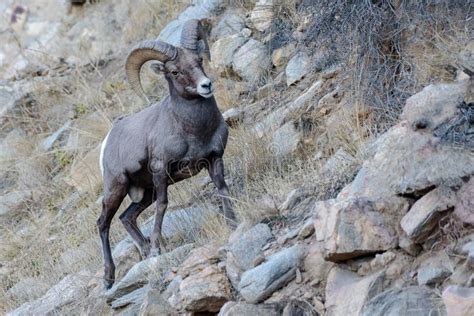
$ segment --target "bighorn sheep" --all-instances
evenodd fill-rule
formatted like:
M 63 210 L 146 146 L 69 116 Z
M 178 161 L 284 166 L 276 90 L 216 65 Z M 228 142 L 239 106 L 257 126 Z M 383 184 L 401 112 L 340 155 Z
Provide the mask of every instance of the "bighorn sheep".
M 152 69 L 158 73 L 163 73 L 169 85 L 169 96 L 137 113 L 117 120 L 102 144 L 100 160 L 104 183 L 103 210 L 97 222 L 100 233 L 103 251 L 105 288 L 110 288 L 114 282 L 115 267 L 112 259 L 109 241 L 109 230 L 112 219 L 127 193 L 133 202 L 120 216 L 121 221 L 144 257 L 157 254 L 162 244 L 161 227 L 168 200 L 167 195 L 168 186 L 197 174 L 202 168 L 206 168 L 223 201 L 224 217 L 232 226 L 236 219 L 228 196 L 228 188 L 224 179 L 224 168 L 222 159 L 228 136 L 228 129 L 213 97 L 213 87 L 211 81 L 204 72 L 202 66 L 202 53 L 208 53 L 208 48 L 204 32 L 198 20 L 190 20 L 184 25 L 181 37 L 181 49 L 159 40 L 142 41 L 129 53 L 126 63 L 126 73 L 130 84 L 134 91 L 144 96 L 140 78 L 140 70 L 145 62 L 153 60 L 160 62 L 152 65 Z M 143 236 L 136 223 L 137 217 L 155 200 L 157 201 L 154 227 L 149 240 Z

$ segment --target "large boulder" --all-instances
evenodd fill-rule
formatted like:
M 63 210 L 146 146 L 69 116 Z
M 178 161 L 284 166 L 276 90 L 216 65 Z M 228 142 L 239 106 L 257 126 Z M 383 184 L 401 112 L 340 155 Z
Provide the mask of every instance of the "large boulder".
M 401 219 L 401 226 L 409 238 L 417 242 L 422 242 L 427 239 L 432 231 L 437 225 L 439 220 L 453 207 L 456 202 L 456 195 L 452 188 L 441 186 L 431 191 L 416 202 L 405 216 Z
M 474 288 L 471 287 L 469 288 L 458 286 L 449 286 L 443 291 L 442 298 L 444 303 L 446 307 L 447 312 L 449 316 L 457 316 L 474 315 Z
M 398 245 L 398 239 L 396 230 L 397 224 L 396 218 L 391 214 L 404 213 L 408 207 L 408 203 L 403 199 L 399 198 L 392 198 L 396 202 L 373 201 L 362 198 L 349 198 L 351 199 L 340 201 L 333 200 L 318 202 L 314 205 L 313 210 L 315 220 L 314 222 L 317 240 L 325 243 L 325 259 L 336 262 L 367 255 L 394 248 Z M 390 209 L 383 211 L 388 203 Z
M 327 316 L 350 315 L 359 315 L 366 302 L 382 291 L 384 276 L 384 271 L 379 272 L 372 275 L 361 278 L 355 273 L 335 267 L 330 272 L 327 280 L 326 291 L 326 302 L 325 304 Z
M 440 316 L 446 314 L 444 306 L 441 303 L 439 297 L 436 292 L 426 287 L 412 286 L 411 287 L 390 289 L 383 292 L 372 298 L 363 308 L 360 315 L 365 316 L 396 316 L 400 315 L 427 316 Z
M 242 274 L 241 280 L 238 286 L 238 290 L 247 303 L 257 303 L 269 297 L 274 292 L 284 286 L 290 281 L 296 277 L 296 271 L 300 265 L 305 255 L 305 250 L 303 246 L 299 245 L 294 246 L 283 250 L 268 257 L 266 262 L 252 269 L 248 270 Z
M 467 146 L 452 146 L 457 140 L 450 140 L 446 138 L 447 133 L 463 120 L 463 101 L 467 104 L 472 85 L 471 81 L 467 80 L 453 84 L 443 84 L 430 86 L 408 99 L 402 115 L 402 122 L 392 128 L 386 133 L 380 137 L 376 144 L 376 152 L 373 158 L 366 161 L 351 185 L 351 194 L 359 196 L 383 196 L 397 194 L 418 194 L 429 188 L 443 184 L 449 186 L 459 184 L 460 179 L 471 176 L 474 172 L 474 156 Z
M 8 313 L 9 316 L 34 315 L 40 315 L 53 314 L 60 308 L 64 306 L 84 299 L 87 294 L 86 288 L 88 281 L 88 277 L 80 274 L 69 275 L 64 278 L 58 283 L 46 292 L 44 296 L 32 302 L 26 303 L 22 305 L 18 308 Z
M 402 122 L 392 128 L 377 141 L 377 152 L 373 158 L 366 161 L 350 186 L 350 195 L 372 197 L 388 196 L 395 194 L 416 194 L 434 186 L 458 184 L 461 178 L 474 174 L 474 156 L 470 151 L 457 148 L 444 144 L 437 138 L 428 133 L 413 131 L 407 122 Z

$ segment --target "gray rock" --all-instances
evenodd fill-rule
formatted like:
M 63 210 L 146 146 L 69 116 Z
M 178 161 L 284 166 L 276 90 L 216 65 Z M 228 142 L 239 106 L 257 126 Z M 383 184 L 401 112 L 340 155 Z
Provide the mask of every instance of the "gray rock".
M 445 308 L 441 302 L 439 296 L 433 291 L 426 287 L 412 286 L 411 287 L 391 289 L 385 291 L 372 298 L 369 302 L 365 304 L 361 312 L 361 316 L 396 316 L 400 315 L 413 316 L 437 316 L 446 315 Z
M 219 23 L 213 28 L 211 34 L 211 38 L 218 39 L 231 35 L 239 33 L 245 26 L 245 15 L 243 11 L 234 8 L 230 8 L 224 13 L 220 19 Z
M 265 224 L 257 224 L 244 233 L 236 240 L 230 244 L 228 248 L 233 254 L 236 258 L 239 265 L 242 269 L 246 270 L 253 267 L 252 263 L 256 256 L 261 253 L 262 247 L 266 245 L 273 237 L 270 228 Z
M 418 270 L 417 281 L 419 286 L 420 285 L 429 285 L 439 283 L 443 281 L 451 275 L 453 273 L 449 269 L 443 266 L 436 267 L 432 267 L 426 266 L 428 267 L 423 267 Z
M 420 92 L 407 99 L 406 104 L 401 115 L 401 119 L 406 120 L 414 130 L 420 129 L 433 131 L 442 124 L 455 117 L 458 111 L 458 105 L 463 101 L 468 89 L 469 81 L 465 81 L 457 83 L 429 85 Z
M 84 299 L 87 294 L 86 288 L 88 281 L 88 277 L 80 274 L 69 275 L 64 278 L 57 284 L 47 291 L 44 296 L 32 302 L 26 303 L 13 311 L 7 313 L 8 316 L 33 315 L 44 315 L 53 313 L 63 306 Z
M 272 132 L 282 126 L 286 119 L 296 112 L 302 109 L 310 103 L 321 91 L 323 83 L 322 81 L 316 81 L 313 85 L 293 101 L 289 103 L 284 107 L 278 109 L 272 112 L 268 115 L 261 121 L 256 124 L 253 130 L 259 137 L 263 137 L 265 135 Z
M 406 122 L 402 122 L 392 128 L 376 142 L 377 151 L 373 159 L 367 160 L 352 183 L 350 189 L 350 194 L 355 196 L 376 197 L 390 196 L 396 194 L 407 194 L 420 192 L 432 186 L 458 184 L 460 178 L 465 177 L 474 173 L 474 155 L 468 150 L 458 149 L 440 143 L 438 138 L 434 137 L 428 133 L 422 133 L 413 131 Z
M 309 57 L 303 52 L 299 52 L 292 58 L 291 58 L 287 65 L 285 70 L 287 81 L 287 86 L 294 84 L 301 80 L 309 71 L 309 67 L 310 61 Z
M 292 43 L 282 47 L 274 50 L 272 54 L 272 62 L 273 64 L 278 70 L 283 68 L 282 67 L 288 62 L 290 58 L 294 53 L 296 49 L 295 45 Z
M 265 224 L 257 224 L 241 235 L 229 244 L 228 248 L 229 252 L 227 256 L 228 258 L 226 265 L 226 272 L 233 285 L 237 286 L 240 279 L 240 275 L 245 271 L 253 267 L 253 263 L 255 259 L 261 252 L 262 247 L 266 245 L 273 237 L 270 228 Z
M 420 245 L 413 242 L 412 240 L 405 236 L 399 236 L 399 247 L 412 256 L 414 256 L 418 255 L 421 250 L 421 246 Z
M 155 289 L 149 289 L 146 293 L 139 311 L 139 316 L 143 316 L 166 315 L 173 315 L 174 313 L 172 308 L 168 301 L 161 295 L 159 290 Z
M 115 309 L 122 308 L 128 305 L 132 304 L 137 305 L 141 305 L 146 295 L 149 290 L 149 288 L 145 286 L 146 287 L 139 288 L 127 294 L 120 297 L 114 301 L 112 302 L 111 306 Z
M 409 238 L 417 242 L 422 242 L 428 238 L 430 234 L 437 225 L 440 218 L 441 218 L 456 204 L 455 192 L 448 187 L 441 186 L 429 192 L 415 203 L 407 214 L 401 220 L 401 226 Z
M 265 31 L 271 26 L 273 19 L 273 10 L 274 12 L 273 4 L 273 0 L 259 0 L 252 11 L 250 16 L 250 20 L 253 24 L 254 28 L 261 32 Z
M 315 231 L 313 219 L 308 219 L 303 225 L 299 231 L 298 234 L 298 239 L 301 240 L 305 239 L 313 235 Z
M 270 316 L 278 316 L 282 314 L 283 310 L 283 306 L 277 303 L 265 304 L 249 304 L 241 302 L 227 302 L 221 309 L 218 316 L 238 316 L 247 315 Z
M 296 270 L 303 260 L 305 253 L 304 247 L 299 245 L 294 246 L 283 250 L 267 258 L 267 262 L 243 273 L 238 288 L 239 292 L 248 303 L 257 303 L 269 297 L 272 293 L 285 285 L 296 276 Z
M 193 19 L 204 19 L 209 17 L 221 10 L 226 1 L 220 0 L 193 0 L 192 5 L 186 9 L 174 20 L 167 24 L 159 34 L 158 38 L 164 41 L 176 46 L 180 46 L 180 39 L 181 33 L 183 26 L 188 20 Z
M 201 228 L 206 219 L 210 216 L 215 216 L 219 213 L 219 209 L 213 205 L 207 204 L 205 205 L 193 205 L 189 207 L 172 211 L 172 210 L 167 211 L 164 217 L 162 231 L 163 237 L 171 240 L 176 239 L 188 241 L 194 241 L 194 238 Z M 147 220 L 147 221 L 142 230 L 144 234 L 149 236 L 153 227 L 154 219 L 154 215 Z
M 108 302 L 112 302 L 146 284 L 152 279 L 158 277 L 169 269 L 174 265 L 180 264 L 186 257 L 193 247 L 193 244 L 187 244 L 162 255 L 156 257 L 152 257 L 140 262 L 133 266 L 123 278 L 115 283 L 112 288 L 108 290 L 105 294 Z
M 373 159 L 367 160 L 352 183 L 351 189 L 352 195 L 365 196 L 380 196 L 396 194 L 418 193 L 434 186 L 445 185 L 449 186 L 459 184 L 459 179 L 474 174 L 474 156 L 471 150 L 451 146 L 448 141 L 443 141 L 435 135 L 443 136 L 440 130 L 447 131 L 452 129 L 454 122 L 458 121 L 460 111 L 457 107 L 463 100 L 469 98 L 469 83 L 465 81 L 460 83 L 435 85 L 429 86 L 422 91 L 409 98 L 402 115 L 403 121 L 393 127 L 377 141 L 377 151 Z
M 249 39 L 245 44 L 241 46 L 233 56 L 233 69 L 239 76 L 250 84 L 258 83 L 270 68 L 271 64 L 270 57 L 264 44 L 254 39 Z
M 354 273 L 349 271 L 343 270 L 335 266 L 330 272 L 327 280 L 326 291 L 326 302 L 325 304 L 327 316 L 352 315 L 359 315 L 366 302 L 382 291 L 384 276 L 384 270 L 375 274 L 361 278 Z
M 240 34 L 234 34 L 229 36 L 222 38 L 213 43 L 211 47 L 211 57 L 212 59 L 210 65 L 219 75 L 226 76 L 231 73 L 232 75 L 233 57 L 236 51 L 246 43 L 248 39 L 244 37 Z
M 396 231 L 397 222 L 391 214 L 386 214 L 380 211 L 384 208 L 383 204 L 392 204 L 391 200 L 383 201 L 373 201 L 361 198 L 351 199 L 340 201 L 333 200 L 318 202 L 314 205 L 314 221 L 317 240 L 325 243 L 325 259 L 336 262 L 371 254 L 394 248 L 398 245 L 398 239 Z M 401 213 L 408 207 L 405 200 L 394 199 L 391 211 Z
M 303 134 L 302 132 L 298 130 L 293 122 L 288 122 L 278 129 L 273 133 L 272 142 L 272 146 L 271 151 L 277 158 L 282 159 L 296 152 L 302 140 Z
M 444 253 L 433 253 L 428 259 L 421 263 L 420 268 L 419 266 L 417 277 L 418 285 L 430 285 L 440 283 L 450 276 L 453 272 L 453 266 L 450 261 L 450 258 Z
M 467 262 L 469 266 L 474 267 L 474 241 L 470 241 L 463 245 L 462 248 L 462 253 L 467 256 Z
M 338 170 L 350 166 L 357 164 L 357 160 L 355 158 L 342 148 L 341 148 L 336 151 L 336 153 L 327 160 L 323 167 L 323 172 L 334 172 L 334 170 Z

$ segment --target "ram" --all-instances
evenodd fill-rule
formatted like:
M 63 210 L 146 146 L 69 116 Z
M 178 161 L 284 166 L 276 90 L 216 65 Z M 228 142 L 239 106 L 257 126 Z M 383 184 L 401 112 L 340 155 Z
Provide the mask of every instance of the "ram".
M 212 82 L 203 71 L 202 56 L 209 53 L 206 37 L 200 22 L 196 20 L 190 20 L 184 25 L 181 37 L 181 49 L 159 40 L 144 41 L 135 46 L 129 54 L 126 63 L 126 73 L 131 86 L 140 96 L 145 96 L 140 79 L 140 70 L 147 61 L 158 61 L 151 65 L 155 72 L 164 74 L 169 86 L 169 96 L 137 113 L 116 121 L 102 144 L 100 162 L 104 183 L 103 208 L 97 223 L 102 244 L 104 260 L 104 282 L 106 288 L 110 288 L 114 282 L 115 268 L 110 250 L 109 233 L 111 221 L 127 194 L 132 198 L 132 203 L 120 216 L 121 221 L 144 257 L 158 254 L 162 243 L 161 228 L 168 201 L 167 191 L 168 186 L 195 175 L 206 168 L 223 201 L 224 216 L 230 225 L 235 226 L 235 216 L 230 202 L 228 188 L 224 179 L 224 168 L 222 159 L 228 136 L 228 129 L 216 104 Z M 156 200 L 156 216 L 150 239 L 146 238 L 137 226 L 137 216 Z

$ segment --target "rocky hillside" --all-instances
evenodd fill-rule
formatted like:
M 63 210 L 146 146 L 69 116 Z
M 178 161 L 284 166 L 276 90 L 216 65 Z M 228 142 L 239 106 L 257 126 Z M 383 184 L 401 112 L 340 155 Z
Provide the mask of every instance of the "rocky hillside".
M 45 0 L 5 1 L 1 2 L 0 39 L 4 44 L 0 49 L 0 314 L 14 315 L 362 315 L 474 315 L 474 52 L 472 6 L 468 1 L 414 1 L 278 0 L 89 1 L 81 5 Z M 117 279 L 110 291 L 103 288 L 102 256 L 96 222 L 101 210 L 102 183 L 98 161 L 101 142 L 115 119 L 149 106 L 131 92 L 124 73 L 124 62 L 130 48 L 142 39 L 158 38 L 178 46 L 183 23 L 195 17 L 208 25 L 211 60 L 205 62 L 206 73 L 214 80 L 216 99 L 231 130 L 225 157 L 227 178 L 240 225 L 232 231 L 225 224 L 214 186 L 204 173 L 171 187 L 163 231 L 167 248 L 161 255 L 143 259 L 117 218 L 112 222 L 111 235 Z M 167 94 L 165 80 L 146 68 L 142 74 L 147 94 L 158 100 Z M 154 213 L 151 208 L 141 215 L 140 226 L 149 235 Z

